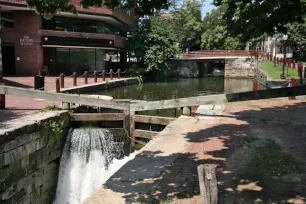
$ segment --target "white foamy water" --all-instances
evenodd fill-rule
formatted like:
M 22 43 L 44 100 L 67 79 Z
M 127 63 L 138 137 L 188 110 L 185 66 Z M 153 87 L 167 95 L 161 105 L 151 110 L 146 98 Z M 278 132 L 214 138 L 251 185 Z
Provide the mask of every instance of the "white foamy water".
M 104 129 L 94 128 L 82 128 L 71 130 L 69 132 L 61 159 L 58 183 L 57 187 L 56 198 L 53 204 L 78 204 L 85 200 L 95 190 L 101 186 L 117 171 L 126 163 L 135 157 L 136 153 L 131 154 L 130 156 L 119 159 L 123 154 L 123 142 L 114 142 L 114 138 L 110 131 Z

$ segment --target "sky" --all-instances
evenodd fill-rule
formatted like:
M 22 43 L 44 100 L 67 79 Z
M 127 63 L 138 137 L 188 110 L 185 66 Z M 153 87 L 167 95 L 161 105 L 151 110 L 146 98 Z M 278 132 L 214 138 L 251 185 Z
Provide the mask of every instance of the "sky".
M 212 1 L 214 0 L 206 0 L 203 7 L 202 8 L 202 18 L 204 18 L 205 17 L 207 12 L 209 12 L 214 8 L 216 8 L 212 5 Z

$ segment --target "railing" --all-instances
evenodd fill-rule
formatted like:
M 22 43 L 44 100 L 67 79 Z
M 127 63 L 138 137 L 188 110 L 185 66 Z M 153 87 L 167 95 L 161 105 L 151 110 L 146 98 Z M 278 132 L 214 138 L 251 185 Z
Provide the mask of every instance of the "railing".
M 113 80 L 115 75 L 117 75 L 117 79 L 121 79 L 121 74 L 125 74 L 126 72 L 127 71 L 121 72 L 120 68 L 115 73 L 112 68 L 108 73 L 104 70 L 100 73 L 96 71 L 91 75 L 86 71 L 85 71 L 83 75 L 79 75 L 75 72 L 71 75 L 70 76 L 66 76 L 64 73 L 60 74 L 59 78 L 57 78 L 56 83 L 56 92 L 58 92 L 59 93 L 61 88 L 65 88 L 65 78 L 68 77 L 73 78 L 73 86 L 77 86 L 78 83 L 77 82 L 78 78 L 84 78 L 84 83 L 85 85 L 88 84 L 88 79 L 89 77 L 93 77 L 94 79 L 94 83 L 98 83 L 98 78 L 101 78 L 103 83 L 104 82 L 106 81 L 106 76 L 108 75 L 111 82 Z
M 250 50 L 202 50 L 200 51 L 196 51 L 185 53 L 182 54 L 182 58 L 194 58 L 213 57 L 211 58 L 218 57 L 260 57 L 264 55 L 262 51 Z

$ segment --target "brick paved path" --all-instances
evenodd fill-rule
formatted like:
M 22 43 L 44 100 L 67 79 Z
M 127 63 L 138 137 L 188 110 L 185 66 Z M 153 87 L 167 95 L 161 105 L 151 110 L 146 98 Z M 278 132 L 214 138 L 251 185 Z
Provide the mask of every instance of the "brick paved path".
M 42 100 L 23 97 L 13 96 L 6 95 L 6 110 L 0 110 L 0 122 L 2 122 L 22 117 L 31 114 L 34 112 L 42 109 L 49 105 L 54 105 L 61 106 L 61 103 L 57 101 L 52 101 Z M 27 88 L 32 89 L 34 88 L 34 77 L 4 77 L 4 81 L 5 85 L 23 88 Z M 55 90 L 55 81 L 56 77 L 45 77 L 45 90 L 50 91 Z M 65 88 L 73 87 L 73 79 L 66 77 L 65 80 Z M 84 78 L 79 78 L 76 85 L 80 86 L 85 84 Z M 93 84 L 94 82 L 93 76 L 88 79 L 88 84 Z M 102 82 L 101 76 L 98 80 L 98 82 Z
M 253 136 L 265 139 L 272 139 L 282 147 L 285 151 L 293 156 L 300 162 L 304 163 L 306 167 L 306 136 L 305 132 L 306 118 L 306 100 L 290 101 L 286 99 L 278 100 L 265 100 L 233 103 L 227 104 L 224 112 L 223 117 L 217 117 L 213 120 L 206 120 L 204 124 L 202 120 L 192 126 L 198 131 L 190 132 L 186 135 L 188 142 L 185 149 L 185 153 L 178 156 L 172 165 L 167 170 L 157 189 L 158 192 L 155 198 L 165 200 L 170 198 L 174 198 L 174 203 L 199 203 L 199 188 L 197 170 L 198 165 L 206 163 L 215 163 L 219 165 L 219 177 L 220 203 L 252 203 L 259 199 L 263 201 L 258 203 L 282 203 L 287 200 L 293 203 L 306 203 L 306 176 L 302 182 L 305 185 L 293 184 L 286 185 L 273 181 L 268 181 L 255 173 L 247 173 L 250 167 L 251 163 L 248 159 L 252 152 L 246 148 L 247 144 L 243 137 Z M 306 168 L 302 175 L 306 175 Z M 283 189 L 276 186 L 283 186 Z

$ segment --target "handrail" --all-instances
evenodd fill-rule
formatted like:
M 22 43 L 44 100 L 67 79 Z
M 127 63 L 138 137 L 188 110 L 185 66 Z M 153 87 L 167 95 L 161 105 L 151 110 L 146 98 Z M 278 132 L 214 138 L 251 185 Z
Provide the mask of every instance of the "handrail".
M 70 94 L 58 93 L 47 92 L 43 91 L 20 88 L 8 86 L 0 86 L 0 96 L 1 94 L 8 95 L 13 95 L 23 97 L 42 99 L 54 101 L 58 101 L 62 102 L 80 104 L 84 105 L 93 106 L 107 108 L 121 110 L 129 110 L 129 103 L 127 102 L 113 101 L 100 99 L 90 98 L 89 97 Z

